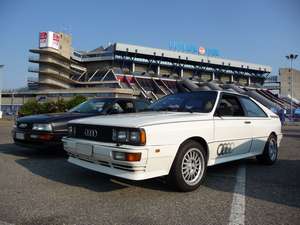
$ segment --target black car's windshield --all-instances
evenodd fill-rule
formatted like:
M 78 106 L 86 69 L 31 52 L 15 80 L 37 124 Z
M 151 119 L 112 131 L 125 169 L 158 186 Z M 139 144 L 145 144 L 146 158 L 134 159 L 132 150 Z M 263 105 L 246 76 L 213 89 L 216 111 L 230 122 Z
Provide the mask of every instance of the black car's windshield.
M 216 101 L 217 96 L 217 92 L 211 91 L 200 91 L 198 92 L 179 93 L 167 96 L 151 104 L 148 108 L 149 111 L 168 111 L 189 112 L 195 112 L 206 113 L 211 111 Z
M 108 99 L 102 99 L 98 98 L 100 99 L 92 99 L 84 102 L 80 104 L 69 110 L 69 112 L 84 113 L 101 113 L 104 109 L 109 101 Z

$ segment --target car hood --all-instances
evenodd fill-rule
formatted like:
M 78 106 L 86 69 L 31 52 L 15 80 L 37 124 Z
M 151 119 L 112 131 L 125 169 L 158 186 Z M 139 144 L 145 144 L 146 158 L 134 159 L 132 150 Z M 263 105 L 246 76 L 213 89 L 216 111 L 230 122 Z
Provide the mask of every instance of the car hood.
M 84 124 L 101 125 L 108 126 L 131 127 L 141 127 L 161 124 L 170 123 L 187 122 L 203 120 L 208 120 L 212 118 L 212 115 L 209 113 L 201 113 L 179 112 L 140 112 L 142 113 L 124 114 L 119 114 L 102 117 L 97 116 L 88 118 L 73 120 L 68 123 Z
M 94 116 L 96 114 L 86 113 L 75 113 L 67 112 L 65 113 L 57 113 L 43 114 L 27 116 L 18 118 L 17 121 L 20 123 L 44 123 L 63 122 L 68 122 L 69 120 L 86 117 L 90 116 Z

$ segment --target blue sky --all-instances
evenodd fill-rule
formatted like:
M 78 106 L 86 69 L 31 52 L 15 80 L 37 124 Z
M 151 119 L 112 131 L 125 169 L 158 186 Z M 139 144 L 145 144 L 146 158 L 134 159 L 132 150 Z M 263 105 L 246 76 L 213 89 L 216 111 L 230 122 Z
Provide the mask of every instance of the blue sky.
M 52 0 L 48 1 L 28 0 L 24 1 L 8 0 L 0 0 L 0 63 L 5 65 L 2 88 L 12 88 L 26 86 L 27 77 L 34 75 L 26 71 L 29 65 L 28 58 L 29 54 L 28 49 L 38 47 L 38 31 L 66 31 L 72 34 L 74 48 L 80 50 L 91 50 L 101 45 L 110 42 L 123 42 L 161 48 L 168 48 L 171 40 L 195 44 L 206 47 L 219 49 L 221 57 L 256 63 L 271 65 L 273 69 L 272 74 L 277 74 L 280 67 L 285 67 L 289 65 L 284 56 L 291 52 L 300 54 L 300 0 L 250 0 L 246 1 L 240 0 L 196 0 L 192 1 L 160 0 L 142 1 L 144 0 L 75 1 Z M 300 69 L 300 57 L 295 63 L 295 67 Z

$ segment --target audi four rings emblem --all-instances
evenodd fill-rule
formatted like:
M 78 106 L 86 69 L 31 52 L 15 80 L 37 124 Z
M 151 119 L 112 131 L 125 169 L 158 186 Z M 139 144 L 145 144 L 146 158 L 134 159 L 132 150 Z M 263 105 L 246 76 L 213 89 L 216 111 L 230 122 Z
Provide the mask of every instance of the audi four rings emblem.
M 219 156 L 222 155 L 228 154 L 233 152 L 234 144 L 235 143 L 223 143 L 219 145 L 217 149 L 217 153 Z
M 84 134 L 85 136 L 90 137 L 96 137 L 98 133 L 98 131 L 94 129 L 85 129 Z

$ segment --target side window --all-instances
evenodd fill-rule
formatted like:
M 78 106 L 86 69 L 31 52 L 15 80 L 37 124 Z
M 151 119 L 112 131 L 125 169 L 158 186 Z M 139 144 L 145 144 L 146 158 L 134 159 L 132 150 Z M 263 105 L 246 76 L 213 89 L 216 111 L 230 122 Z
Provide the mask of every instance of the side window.
M 142 101 L 136 101 L 135 103 L 136 111 L 139 112 L 145 110 L 148 106 L 148 104 L 146 102 Z
M 225 116 L 232 117 L 241 117 L 245 116 L 244 110 L 243 109 L 239 100 L 236 96 L 224 94 L 221 99 L 217 109 L 216 112 L 219 116 L 222 116 L 227 117 Z
M 267 117 L 266 113 L 254 102 L 250 99 L 249 98 L 241 97 L 240 99 L 246 111 L 248 117 Z

